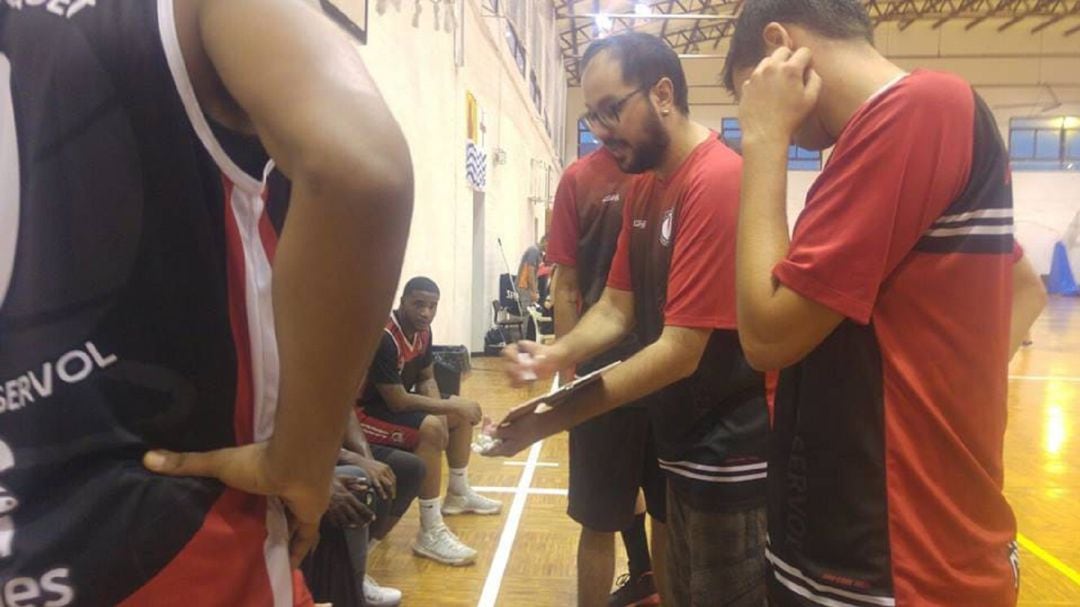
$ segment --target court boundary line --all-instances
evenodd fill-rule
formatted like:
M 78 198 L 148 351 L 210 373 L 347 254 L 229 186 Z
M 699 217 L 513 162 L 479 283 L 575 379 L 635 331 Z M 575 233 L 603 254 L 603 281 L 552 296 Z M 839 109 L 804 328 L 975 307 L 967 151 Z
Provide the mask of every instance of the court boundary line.
M 567 495 L 567 489 L 533 488 L 531 484 L 537 468 L 543 465 L 539 460 L 544 441 L 540 440 L 531 446 L 527 459 L 522 463 L 505 461 L 503 465 L 522 466 L 523 470 L 516 487 L 473 487 L 476 491 L 484 493 L 512 493 L 514 497 L 478 603 L 478 607 L 495 607 L 527 501 L 530 495 Z M 1021 533 L 1017 533 L 1017 544 L 1075 584 L 1080 587 L 1080 573 Z M 1057 381 L 1080 382 L 1080 376 L 1041 376 L 1009 375 L 1009 380 L 1034 381 Z M 557 378 L 554 378 L 552 390 L 557 387 Z
M 1074 583 L 1080 587 L 1080 574 L 1055 556 L 1041 547 L 1023 534 L 1017 532 L 1017 542 L 1021 547 L 1041 560 Z
M 478 607 L 495 607 L 503 579 L 513 547 L 530 490 L 533 477 L 537 468 L 544 440 L 532 444 L 513 498 L 501 536 L 478 603 Z M 558 387 L 558 375 L 552 381 L 552 391 Z
M 506 487 L 483 486 L 479 487 L 472 487 L 477 493 L 506 494 L 515 494 L 520 490 L 516 487 Z M 529 488 L 526 492 L 530 495 L 543 495 L 564 496 L 568 496 L 568 489 L 556 488 Z

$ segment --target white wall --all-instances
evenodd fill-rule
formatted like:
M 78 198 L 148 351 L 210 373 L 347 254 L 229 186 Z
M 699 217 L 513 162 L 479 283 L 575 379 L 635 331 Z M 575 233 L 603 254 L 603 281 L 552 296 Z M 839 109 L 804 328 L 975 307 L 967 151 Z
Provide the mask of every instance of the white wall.
M 500 19 L 484 16 L 477 0 L 464 0 L 464 68 L 454 66 L 454 34 L 433 28 L 432 3 L 425 2 L 418 29 L 412 26 L 413 2 L 388 3 L 385 14 L 377 14 L 374 0 L 370 7 L 368 45 L 360 47 L 361 54 L 403 130 L 410 146 L 416 180 L 415 214 L 401 283 L 416 275 L 430 276 L 441 286 L 442 298 L 434 329 L 436 343 L 465 344 L 476 350 L 482 343 L 474 340 L 490 327 L 490 313 L 482 325 L 473 327 L 473 306 L 488 310 L 497 293 L 497 277 L 504 267 L 495 239 L 501 238 L 514 271 L 521 252 L 534 241 L 535 220 L 543 227 L 544 208 L 529 202 L 532 160 L 539 160 L 559 168 L 559 157 L 527 93 L 524 81 L 508 53 Z M 473 194 L 465 179 L 466 121 L 466 91 L 473 93 L 486 116 L 486 147 L 490 155 L 497 147 L 505 151 L 506 165 L 489 166 L 485 211 L 485 260 L 482 268 L 473 268 Z M 475 271 L 483 272 L 485 291 L 480 301 L 473 301 L 472 282 Z
M 999 33 L 1003 19 L 991 19 L 968 31 L 965 21 L 953 21 L 935 30 L 930 22 L 916 22 L 902 32 L 895 23 L 882 24 L 875 31 L 878 48 L 906 69 L 922 68 L 955 72 L 970 81 L 994 112 L 1006 142 L 1010 117 L 1080 115 L 1080 36 L 1065 37 L 1063 32 L 1077 24 L 1069 19 L 1032 35 L 1031 30 L 1039 21 L 1024 21 Z M 1080 207 L 1080 172 L 1017 172 L 1013 174 L 1017 237 L 1038 272 L 1048 273 L 1052 248 Z M 683 60 L 690 89 L 691 117 L 719 131 L 722 118 L 736 116 L 738 110 L 720 83 L 723 59 Z M 791 226 L 802 207 L 809 188 L 818 172 L 789 172 L 788 212 Z M 580 88 L 573 87 L 568 91 L 566 148 L 567 159 L 576 156 L 576 116 L 584 109 Z M 727 42 L 714 51 L 706 45 L 704 52 L 724 54 Z

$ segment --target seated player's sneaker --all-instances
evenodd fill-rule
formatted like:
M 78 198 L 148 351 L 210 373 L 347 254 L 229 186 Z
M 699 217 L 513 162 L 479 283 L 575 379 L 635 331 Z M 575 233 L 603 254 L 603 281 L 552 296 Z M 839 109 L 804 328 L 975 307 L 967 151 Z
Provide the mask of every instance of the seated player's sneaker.
M 610 595 L 608 603 L 609 607 L 654 607 L 660 605 L 660 598 L 655 585 L 652 571 L 640 575 L 636 580 L 632 580 L 629 574 L 622 575 L 617 582 L 618 589 Z
M 443 502 L 441 509 L 443 515 L 455 515 L 469 513 L 488 515 L 499 514 L 502 506 L 501 502 L 484 497 L 470 489 L 466 495 L 459 495 L 448 493 Z
M 381 587 L 371 576 L 365 575 L 363 583 L 364 603 L 367 607 L 396 607 L 400 604 L 402 597 L 401 591 L 393 588 L 385 587 Z
M 464 566 L 474 563 L 477 555 L 475 550 L 463 544 L 446 525 L 442 524 L 428 531 L 421 530 L 412 546 L 415 554 L 452 566 Z

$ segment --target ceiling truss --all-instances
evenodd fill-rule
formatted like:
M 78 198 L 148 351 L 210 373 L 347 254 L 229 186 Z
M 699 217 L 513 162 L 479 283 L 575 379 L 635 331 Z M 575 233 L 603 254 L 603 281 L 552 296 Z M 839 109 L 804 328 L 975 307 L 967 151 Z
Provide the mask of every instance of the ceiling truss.
M 1080 0 L 863 0 L 868 12 L 875 23 L 895 22 L 902 31 L 916 22 L 929 22 L 936 29 L 951 21 L 966 20 L 965 29 L 970 30 L 993 18 L 998 32 L 1019 26 L 1028 27 L 1033 35 L 1064 21 L 1073 26 L 1064 30 L 1061 35 L 1072 36 L 1080 32 Z M 659 36 L 680 54 L 697 54 L 715 51 L 723 40 L 730 36 L 734 23 L 733 19 L 743 0 L 649 0 L 653 14 L 691 14 L 718 15 L 718 19 L 687 21 L 655 20 L 627 17 L 612 18 L 611 35 L 631 31 L 644 31 Z M 557 5 L 556 16 L 560 29 L 560 42 L 566 67 L 574 84 L 579 80 L 578 61 L 587 45 L 600 35 L 593 19 L 580 18 L 581 14 L 601 12 L 599 0 L 566 0 Z

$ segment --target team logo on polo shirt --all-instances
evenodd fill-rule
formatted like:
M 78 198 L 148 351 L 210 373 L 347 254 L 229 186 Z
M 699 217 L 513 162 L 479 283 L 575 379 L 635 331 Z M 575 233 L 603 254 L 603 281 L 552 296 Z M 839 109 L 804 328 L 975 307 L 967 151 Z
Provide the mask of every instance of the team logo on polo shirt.
M 621 197 L 619 193 L 613 193 L 603 197 L 601 202 L 604 204 L 615 203 L 620 201 Z
M 674 207 L 666 212 L 663 218 L 660 234 L 660 243 L 665 247 L 669 247 L 672 241 Z

